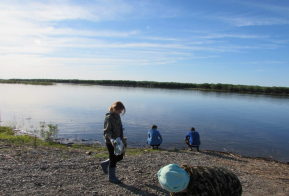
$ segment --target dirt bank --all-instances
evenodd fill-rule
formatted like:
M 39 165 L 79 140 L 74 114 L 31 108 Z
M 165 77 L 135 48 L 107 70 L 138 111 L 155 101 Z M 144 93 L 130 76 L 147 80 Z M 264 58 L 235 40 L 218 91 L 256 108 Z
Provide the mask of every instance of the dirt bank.
M 161 167 L 169 163 L 214 166 L 224 167 L 231 170 L 238 176 L 242 183 L 243 187 L 243 195 L 247 196 L 270 195 L 289 195 L 289 165 L 281 162 L 256 158 L 248 158 L 233 154 L 208 151 L 162 151 L 146 152 L 145 149 L 143 154 L 125 156 L 124 160 L 118 164 L 117 175 L 123 182 L 118 185 L 108 182 L 108 176 L 104 175 L 99 164 L 103 160 L 97 155 L 101 153 L 96 150 L 88 155 L 85 150 L 69 148 L 66 150 L 61 150 L 54 148 L 39 147 L 35 149 L 31 147 L 18 147 L 0 142 L 0 195 L 107 195 L 168 195 L 170 194 L 159 186 L 156 174 Z

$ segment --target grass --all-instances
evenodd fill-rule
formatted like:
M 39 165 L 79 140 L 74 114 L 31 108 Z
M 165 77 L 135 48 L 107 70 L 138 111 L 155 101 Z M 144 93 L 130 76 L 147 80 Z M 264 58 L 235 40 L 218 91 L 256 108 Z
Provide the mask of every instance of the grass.
M 101 159 L 108 159 L 109 158 L 108 153 L 104 154 L 102 153 L 97 154 L 93 155 L 93 157 Z
M 15 135 L 15 133 L 11 127 L 0 127 L 0 140 L 8 144 L 20 146 L 31 146 L 35 148 L 40 147 L 47 147 L 56 148 L 60 150 L 65 150 L 72 149 L 90 152 L 93 152 L 93 157 L 99 158 L 102 159 L 107 159 L 108 157 L 107 147 L 96 147 L 93 145 L 73 144 L 75 145 L 69 146 L 65 145 L 54 142 L 51 142 L 45 141 L 30 135 Z M 140 155 L 146 153 L 155 153 L 159 151 L 162 151 L 162 149 L 156 150 L 154 150 L 150 148 L 127 148 L 125 153 L 127 156 L 131 156 Z
M 59 144 L 55 142 L 54 143 L 48 142 L 46 142 L 34 136 L 28 135 L 15 135 L 15 133 L 11 127 L 0 127 L 0 140 L 4 141 L 6 143 L 16 145 L 22 146 L 21 145 L 38 147 L 39 146 L 51 147 L 64 148 L 64 145 Z
M 34 145 L 35 143 L 35 138 L 34 136 L 26 135 L 15 135 L 15 132 L 11 129 L 13 128 L 7 127 L 0 127 L 0 139 L 2 140 L 6 140 L 7 143 L 18 145 Z M 36 145 L 39 146 L 45 146 L 46 144 L 46 143 L 39 139 L 36 139 Z
M 12 129 L 13 128 L 7 127 L 1 127 L 0 125 L 0 134 L 13 135 L 14 135 L 14 133 Z

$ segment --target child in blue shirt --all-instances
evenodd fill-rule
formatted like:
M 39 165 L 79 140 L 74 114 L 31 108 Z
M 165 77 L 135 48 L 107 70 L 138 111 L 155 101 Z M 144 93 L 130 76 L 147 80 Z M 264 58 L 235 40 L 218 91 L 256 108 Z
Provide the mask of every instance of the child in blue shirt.
M 154 150 L 155 146 L 158 150 L 158 148 L 162 142 L 162 137 L 158 130 L 157 131 L 157 127 L 156 125 L 152 125 L 151 129 L 148 131 L 148 135 L 147 144 L 151 145 L 153 148 Z
M 189 131 L 185 137 L 185 140 L 187 144 L 191 149 L 191 151 L 193 147 L 196 147 L 197 149 L 197 151 L 199 151 L 199 147 L 201 143 L 199 133 L 195 131 L 195 128 L 193 127 L 191 127 L 191 131 Z

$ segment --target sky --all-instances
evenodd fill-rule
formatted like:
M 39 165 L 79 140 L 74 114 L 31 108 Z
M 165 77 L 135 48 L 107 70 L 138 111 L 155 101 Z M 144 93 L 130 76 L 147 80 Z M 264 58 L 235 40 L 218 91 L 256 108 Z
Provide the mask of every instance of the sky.
M 267 86 L 280 86 L 289 87 L 289 0 L 184 0 L 180 1 L 172 0 L 81 0 L 0 0 L 0 79 L 9 79 L 13 78 L 30 79 L 34 78 L 61 79 L 110 80 L 156 81 L 163 82 L 202 83 L 220 83 Z

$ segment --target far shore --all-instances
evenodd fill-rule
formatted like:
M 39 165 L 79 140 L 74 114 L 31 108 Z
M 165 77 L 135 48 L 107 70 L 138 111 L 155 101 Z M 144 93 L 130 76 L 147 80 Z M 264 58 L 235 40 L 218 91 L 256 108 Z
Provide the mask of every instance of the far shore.
M 200 90 L 207 91 L 211 91 L 233 93 L 244 93 L 253 94 L 276 95 L 289 95 L 289 87 L 275 86 L 271 87 L 267 86 L 249 85 L 236 84 L 228 84 L 216 83 L 218 84 L 210 83 L 205 83 L 201 84 L 193 83 L 168 82 L 146 81 L 141 81 L 119 80 L 90 80 L 68 79 L 0 79 L 0 83 L 18 84 L 37 85 L 52 85 L 55 83 L 78 84 L 81 85 L 95 85 L 114 86 L 137 87 L 153 88 L 176 89 Z

